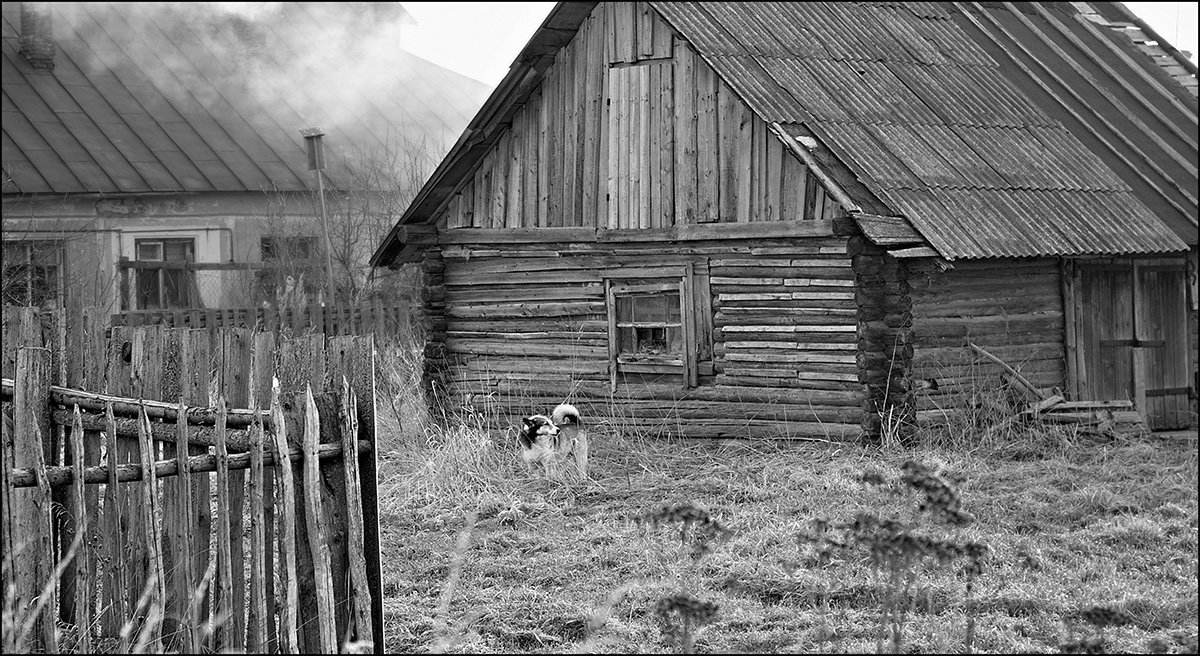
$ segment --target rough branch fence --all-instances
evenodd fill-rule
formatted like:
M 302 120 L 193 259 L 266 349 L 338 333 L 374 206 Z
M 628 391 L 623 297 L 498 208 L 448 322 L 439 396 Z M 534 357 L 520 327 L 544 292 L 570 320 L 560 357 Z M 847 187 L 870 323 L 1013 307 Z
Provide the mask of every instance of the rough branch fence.
M 267 332 L 290 334 L 309 332 L 320 332 L 329 336 L 373 334 L 381 337 L 398 334 L 409 328 L 413 317 L 410 301 L 384 303 L 377 299 L 369 304 L 352 305 L 308 303 L 293 307 L 206 308 L 126 311 L 110 315 L 110 325 L 115 326 L 157 325 L 167 328 L 215 329 L 233 327 L 253 328 Z
M 215 330 L 107 327 L 96 312 L 84 316 L 68 350 L 61 317 L 27 308 L 4 308 L 3 548 L 4 552 L 5 650 L 54 650 L 70 639 L 75 651 L 144 649 L 158 651 L 334 652 L 352 642 L 370 642 L 378 652 L 383 646 L 375 471 L 374 339 L 368 336 L 278 338 L 272 333 L 232 327 Z M 51 383 L 71 379 L 73 387 Z

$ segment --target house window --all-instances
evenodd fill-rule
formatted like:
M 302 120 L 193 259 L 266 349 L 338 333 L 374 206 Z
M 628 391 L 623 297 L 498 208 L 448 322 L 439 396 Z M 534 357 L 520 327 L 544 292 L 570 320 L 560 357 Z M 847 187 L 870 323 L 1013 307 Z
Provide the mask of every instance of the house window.
M 689 263 L 685 266 L 630 272 L 631 277 L 611 278 L 606 281 L 609 326 L 610 376 L 613 389 L 623 380 L 651 380 L 662 377 L 677 378 L 686 387 L 697 386 L 700 375 L 711 375 L 711 307 L 707 271 L 697 272 L 698 267 Z
M 290 298 L 295 294 L 303 294 L 303 280 L 305 273 L 311 279 L 319 255 L 317 238 L 312 236 L 265 236 L 260 238 L 260 252 L 265 268 L 257 272 L 256 281 L 257 302 L 282 303 L 285 297 Z
M 194 260 L 194 238 L 181 239 L 140 239 L 135 241 L 135 256 L 139 263 L 161 263 L 161 266 L 138 267 L 136 278 L 136 309 L 179 309 L 197 307 L 199 300 L 193 271 L 186 266 Z
M 54 241 L 12 241 L 3 243 L 3 305 L 44 306 L 59 303 L 63 296 L 62 277 L 61 243 Z

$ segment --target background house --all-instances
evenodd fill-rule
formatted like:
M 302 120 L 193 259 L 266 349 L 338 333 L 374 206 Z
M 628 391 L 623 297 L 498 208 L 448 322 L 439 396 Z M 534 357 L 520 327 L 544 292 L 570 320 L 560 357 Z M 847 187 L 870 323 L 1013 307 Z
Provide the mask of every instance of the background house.
M 333 269 L 338 300 L 354 300 L 372 293 L 379 284 L 368 284 L 365 258 L 486 96 L 489 87 L 403 51 L 399 29 L 413 19 L 397 3 L 4 3 L 3 7 L 3 218 L 5 303 L 65 302 L 74 307 L 97 305 L 113 310 L 248 306 L 330 298 L 325 271 Z M 301 129 L 323 130 L 324 186 L 331 252 L 329 267 L 316 178 Z
M 419 263 L 424 277 L 431 377 L 459 399 L 516 415 L 569 398 L 594 417 L 621 416 L 645 430 L 709 436 L 857 435 L 961 411 L 981 385 L 997 387 L 1001 372 L 969 347 L 980 346 L 1012 364 L 1036 386 L 1082 400 L 1132 400 L 1155 428 L 1195 424 L 1197 181 L 1196 68 L 1117 3 L 560 3 L 371 259 L 379 267 Z

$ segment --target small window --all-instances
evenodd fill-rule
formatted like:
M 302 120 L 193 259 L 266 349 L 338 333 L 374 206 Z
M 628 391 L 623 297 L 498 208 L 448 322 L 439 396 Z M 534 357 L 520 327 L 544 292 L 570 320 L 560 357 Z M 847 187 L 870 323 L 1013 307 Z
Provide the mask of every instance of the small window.
M 62 279 L 61 242 L 51 241 L 11 241 L 3 244 L 3 304 L 8 305 L 31 306 L 46 306 L 60 303 L 63 296 Z
M 632 377 L 679 376 L 685 387 L 697 386 L 700 374 L 711 375 L 711 303 L 708 297 L 708 277 L 706 273 L 698 275 L 691 264 L 685 267 L 648 270 L 637 279 L 610 279 L 606 281 L 609 319 L 610 373 L 614 390 L 620 380 Z
M 181 309 L 199 306 L 194 271 L 187 268 L 187 263 L 194 262 L 194 239 L 140 239 L 135 242 L 135 251 L 138 262 L 162 262 L 162 267 L 136 268 L 136 309 Z

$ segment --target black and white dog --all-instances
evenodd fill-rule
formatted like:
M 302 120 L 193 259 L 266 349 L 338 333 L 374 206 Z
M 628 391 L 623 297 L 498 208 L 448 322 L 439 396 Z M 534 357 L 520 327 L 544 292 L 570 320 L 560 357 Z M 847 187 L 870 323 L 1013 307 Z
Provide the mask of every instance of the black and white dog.
M 579 411 L 572 405 L 564 403 L 556 407 L 549 417 L 539 414 L 523 418 L 518 438 L 522 448 L 522 458 L 530 468 L 540 465 L 548 476 L 557 477 L 563 472 L 574 478 L 586 478 L 588 471 L 588 433 L 582 422 Z

